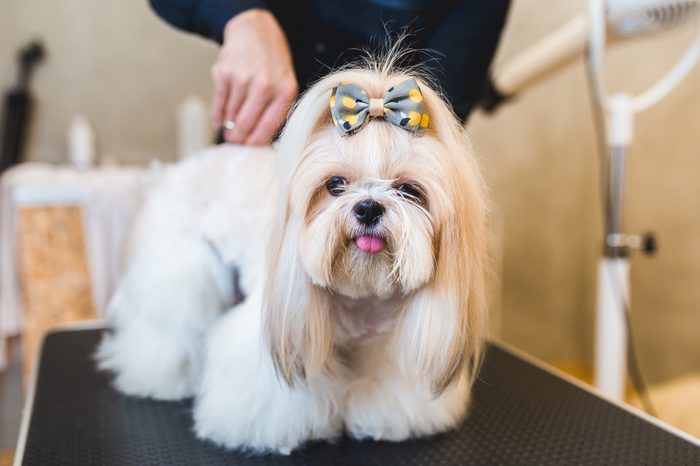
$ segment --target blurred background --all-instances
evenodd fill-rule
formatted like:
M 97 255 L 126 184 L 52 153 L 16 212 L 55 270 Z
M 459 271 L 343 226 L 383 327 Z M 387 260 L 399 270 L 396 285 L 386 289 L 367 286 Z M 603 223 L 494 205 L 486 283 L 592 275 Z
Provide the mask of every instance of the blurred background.
M 495 114 L 473 113 L 467 128 L 485 171 L 493 201 L 498 283 L 492 308 L 494 336 L 589 382 L 592 368 L 596 295 L 596 264 L 601 251 L 602 221 L 595 139 L 583 61 L 578 61 L 500 108 Z M 156 17 L 145 0 L 126 2 L 0 0 L 0 89 L 9 89 L 17 79 L 16 51 L 35 37 L 43 40 L 47 55 L 30 80 L 35 106 L 25 154 L 31 162 L 65 163 L 68 157 L 67 132 L 76 114 L 86 116 L 97 140 L 97 159 L 118 166 L 147 165 L 153 160 L 175 161 L 178 153 L 178 108 L 192 95 L 209 104 L 212 91 L 210 68 L 217 54 L 216 44 L 179 32 Z M 700 113 L 700 70 L 698 66 L 664 101 L 636 119 L 636 139 L 630 155 L 624 218 L 627 232 L 655 231 L 661 246 L 654 257 L 633 255 L 631 265 L 631 324 L 641 370 L 649 387 L 680 386 L 700 376 Z M 617 47 L 608 53 L 608 78 L 611 89 L 643 90 L 675 62 L 693 36 L 692 26 Z M 514 0 L 495 63 L 500 64 L 586 8 L 584 0 Z M 0 373 L 3 418 L 19 411 L 18 390 L 9 385 L 8 375 L 20 373 L 12 351 L 6 351 L 6 369 Z M 0 448 L 13 449 L 15 421 L 3 419 Z M 697 430 L 697 414 L 683 428 Z M 20 256 L 26 279 L 32 265 Z M 103 298 L 110 290 L 96 290 Z M 32 298 L 22 297 L 25 308 Z M 665 407 L 657 407 L 663 418 Z

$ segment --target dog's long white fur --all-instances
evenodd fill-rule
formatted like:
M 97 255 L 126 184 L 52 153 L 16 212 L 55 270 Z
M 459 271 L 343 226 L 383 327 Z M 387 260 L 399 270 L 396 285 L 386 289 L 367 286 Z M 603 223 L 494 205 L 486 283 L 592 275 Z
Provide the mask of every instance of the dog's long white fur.
M 365 89 L 371 97 L 381 97 L 387 89 L 408 77 L 387 67 L 344 70 L 322 79 L 303 96 L 291 115 L 276 150 L 225 146 L 212 149 L 168 169 L 161 182 L 150 191 L 132 231 L 125 271 L 107 312 L 115 331 L 102 342 L 97 355 L 101 367 L 115 372 L 115 386 L 126 394 L 163 399 L 195 398 L 194 412 L 196 435 L 228 447 L 260 452 L 289 452 L 311 439 L 333 439 L 345 431 L 353 437 L 396 440 L 443 431 L 457 424 L 465 414 L 485 332 L 484 273 L 486 266 L 485 188 L 463 129 L 441 97 L 424 80 L 420 82 L 431 125 L 424 136 L 416 136 L 375 118 L 354 135 L 342 138 L 332 126 L 327 104 L 332 87 L 345 80 Z M 386 241 L 385 250 L 375 254 L 361 251 L 352 240 L 360 228 L 351 211 L 356 202 L 370 198 L 382 204 L 385 210 L 377 230 Z M 424 199 L 413 200 L 401 195 L 396 187 L 406 181 L 420 186 Z M 344 193 L 333 197 L 324 187 L 332 175 L 349 180 Z M 234 306 L 234 276 L 246 298 Z

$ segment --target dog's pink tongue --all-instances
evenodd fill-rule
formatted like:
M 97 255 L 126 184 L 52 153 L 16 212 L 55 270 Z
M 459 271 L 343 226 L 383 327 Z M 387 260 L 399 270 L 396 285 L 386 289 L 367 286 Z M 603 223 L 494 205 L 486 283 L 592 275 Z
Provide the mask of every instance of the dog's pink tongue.
M 384 240 L 382 238 L 375 236 L 364 235 L 356 237 L 355 241 L 357 245 L 361 250 L 365 252 L 376 253 L 380 251 L 384 248 L 385 244 Z

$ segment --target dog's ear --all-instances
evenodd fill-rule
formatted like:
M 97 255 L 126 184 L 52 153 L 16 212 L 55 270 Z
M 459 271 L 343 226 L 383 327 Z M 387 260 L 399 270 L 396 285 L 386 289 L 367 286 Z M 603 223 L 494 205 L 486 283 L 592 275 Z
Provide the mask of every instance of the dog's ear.
M 312 283 L 301 261 L 299 235 L 302 218 L 297 218 L 293 209 L 290 186 L 312 136 L 319 126 L 332 124 L 329 112 L 329 100 L 332 88 L 338 80 L 328 77 L 309 89 L 295 106 L 286 123 L 276 152 L 279 187 L 279 197 L 270 245 L 268 252 L 268 269 L 264 300 L 264 321 L 267 343 L 278 373 L 290 386 L 297 378 L 305 378 L 324 370 L 333 347 L 332 328 L 330 319 L 328 297 L 318 286 Z
M 299 253 L 298 226 L 295 219 L 289 217 L 281 230 L 276 242 L 278 247 L 271 249 L 275 252 L 271 258 L 264 306 L 267 343 L 277 371 L 288 384 L 292 385 L 296 379 L 310 377 L 324 370 L 333 347 L 332 328 L 330 319 L 328 298 L 318 286 L 312 284 L 302 264 Z
M 440 212 L 436 235 L 436 263 L 433 279 L 415 293 L 396 334 L 395 348 L 402 371 L 425 376 L 434 394 L 439 394 L 457 378 L 466 376 L 471 385 L 479 364 L 486 330 L 485 281 L 488 260 L 487 255 L 486 196 L 483 182 L 463 128 L 440 97 L 423 85 L 425 101 L 431 116 L 431 137 L 437 138 L 443 148 L 439 158 L 444 178 L 444 198 L 441 205 L 433 206 Z

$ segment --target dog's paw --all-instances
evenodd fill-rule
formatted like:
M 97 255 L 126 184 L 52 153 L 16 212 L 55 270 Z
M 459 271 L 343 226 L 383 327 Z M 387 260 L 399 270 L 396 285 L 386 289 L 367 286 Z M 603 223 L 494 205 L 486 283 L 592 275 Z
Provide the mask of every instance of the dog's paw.
M 265 388 L 258 387 L 259 400 L 245 399 L 237 401 L 230 400 L 240 394 L 230 390 L 225 397 L 216 401 L 206 397 L 197 400 L 194 414 L 196 435 L 200 438 L 211 441 L 226 448 L 261 453 L 276 453 L 287 455 L 312 440 L 326 440 L 339 437 L 342 432 L 342 420 L 339 415 L 330 415 L 324 412 L 314 412 L 317 408 L 312 400 L 273 400 L 265 394 Z
M 347 395 L 344 418 L 346 430 L 351 437 L 362 440 L 367 439 L 376 440 L 401 441 L 410 437 L 411 433 L 398 399 L 389 393 L 382 394 L 378 384 L 367 381 L 358 381 L 353 384 Z
M 147 344 L 137 341 L 130 341 L 128 332 L 117 335 L 106 335 L 95 354 L 100 369 L 114 373 L 113 385 L 119 391 L 130 396 L 145 397 L 161 400 L 175 400 L 192 397 L 196 388 L 196 382 L 200 371 L 192 356 L 181 348 L 169 345 L 162 345 L 163 342 L 151 341 Z
M 390 384 L 368 381 L 354 383 L 347 394 L 344 418 L 346 430 L 352 438 L 392 441 L 401 441 L 418 436 L 426 436 L 445 431 L 455 426 L 464 416 L 467 405 L 467 392 L 461 387 L 453 388 L 436 398 L 428 392 L 416 389 L 415 385 L 403 381 Z

